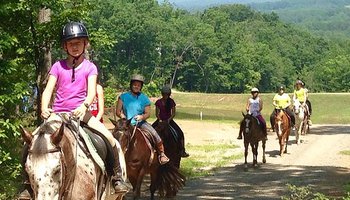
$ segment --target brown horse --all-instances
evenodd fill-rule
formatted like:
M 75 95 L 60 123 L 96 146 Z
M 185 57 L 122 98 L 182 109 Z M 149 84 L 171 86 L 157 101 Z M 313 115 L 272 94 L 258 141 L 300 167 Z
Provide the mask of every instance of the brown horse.
M 280 156 L 283 156 L 284 153 L 287 153 L 287 146 L 291 129 L 289 118 L 286 113 L 282 110 L 278 110 L 277 113 L 277 115 L 275 119 L 275 130 L 279 139 L 280 149 Z
M 152 143 L 139 128 L 134 127 L 130 125 L 130 121 L 123 119 L 117 121 L 110 119 L 110 120 L 115 126 L 113 133 L 114 137 L 118 139 L 125 154 L 125 158 L 127 167 L 127 175 L 133 187 L 134 199 L 138 198 L 142 195 L 140 191 L 144 176 L 149 173 L 151 177 L 151 183 L 150 187 L 151 199 L 153 200 L 155 191 L 158 190 L 161 196 L 171 196 L 173 191 L 177 191 L 184 186 L 185 178 L 179 171 L 177 168 L 170 164 L 160 165 L 155 151 L 152 145 Z
M 258 123 L 258 119 L 249 114 L 246 114 L 242 113 L 243 117 L 244 117 L 241 123 L 241 127 L 240 131 L 244 132 L 243 133 L 244 138 L 245 154 L 245 168 L 247 168 L 247 159 L 249 143 L 251 147 L 253 154 L 253 166 L 257 166 L 257 161 L 258 151 L 259 141 L 262 141 L 263 155 L 263 163 L 266 163 L 265 152 L 266 140 L 265 135 L 262 128 Z
M 38 128 L 34 135 L 22 128 L 22 136 L 24 140 L 28 145 L 29 149 L 25 165 L 25 169 L 29 176 L 35 199 L 46 200 L 59 200 L 63 199 L 86 200 L 90 200 L 105 199 L 108 192 L 106 186 L 109 180 L 108 176 L 87 153 L 84 144 L 79 140 L 79 136 L 75 130 L 65 122 L 57 120 L 46 122 Z M 118 196 L 114 196 L 114 199 L 123 199 L 124 193 Z

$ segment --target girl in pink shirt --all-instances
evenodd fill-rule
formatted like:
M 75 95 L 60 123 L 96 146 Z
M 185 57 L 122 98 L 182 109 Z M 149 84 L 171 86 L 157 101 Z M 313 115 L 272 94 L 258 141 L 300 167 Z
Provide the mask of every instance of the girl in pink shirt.
M 85 59 L 84 54 L 85 50 L 88 45 L 88 34 L 87 30 L 83 24 L 78 22 L 70 22 L 63 27 L 61 38 L 62 46 L 67 54 L 67 58 L 64 60 L 57 61 L 52 67 L 49 73 L 49 78 L 45 89 L 42 95 L 41 108 L 41 117 L 48 121 L 53 120 L 58 117 L 55 113 L 70 113 L 84 122 L 89 126 L 103 134 L 108 140 L 113 148 L 113 151 L 115 159 L 114 174 L 111 179 L 115 189 L 118 192 L 127 192 L 129 188 L 124 182 L 121 176 L 122 173 L 119 161 L 118 148 L 120 145 L 118 142 L 103 124 L 93 116 L 91 114 L 88 110 L 89 107 L 95 97 L 96 93 L 97 67 L 91 62 Z M 54 90 L 56 87 L 56 94 L 53 106 L 50 108 L 49 104 Z M 23 191 L 19 198 L 25 198 L 30 193 Z M 125 163 L 124 157 L 120 160 Z

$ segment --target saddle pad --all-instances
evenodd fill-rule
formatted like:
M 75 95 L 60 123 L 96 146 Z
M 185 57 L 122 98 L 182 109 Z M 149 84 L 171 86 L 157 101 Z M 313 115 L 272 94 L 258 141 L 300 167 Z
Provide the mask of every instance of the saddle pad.
M 113 149 L 108 140 L 104 135 L 97 131 L 89 127 L 85 124 L 82 125 L 82 126 L 85 131 L 89 136 L 94 146 L 97 150 L 97 152 L 104 162 L 107 172 L 108 175 L 112 176 L 114 172 L 113 169 L 115 161 L 116 162 L 114 157 L 113 150 Z
M 106 172 L 105 165 L 103 161 L 97 152 L 97 151 L 92 142 L 91 139 L 81 126 L 79 126 L 79 132 L 81 137 L 85 143 L 87 148 L 91 155 L 93 159 L 101 169 L 103 173 Z

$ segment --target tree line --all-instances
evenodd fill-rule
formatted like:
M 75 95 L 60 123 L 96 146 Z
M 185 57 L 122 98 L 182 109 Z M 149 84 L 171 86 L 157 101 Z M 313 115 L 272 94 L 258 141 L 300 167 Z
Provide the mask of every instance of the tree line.
M 14 194 L 20 171 L 19 157 L 21 144 L 19 137 L 19 124 L 26 126 L 34 126 L 41 122 L 35 120 L 40 112 L 40 95 L 44 88 L 48 71 L 53 61 L 64 57 L 59 38 L 62 26 L 69 21 L 81 21 L 85 23 L 90 33 L 91 46 L 87 55 L 99 66 L 101 83 L 110 91 L 127 89 L 131 73 L 142 73 L 146 78 L 146 84 L 154 93 L 166 83 L 181 91 L 216 93 L 240 93 L 249 91 L 251 87 L 257 87 L 263 92 L 274 92 L 279 85 L 284 85 L 291 90 L 296 79 L 303 79 L 312 92 L 346 92 L 350 90 L 349 71 L 349 45 L 347 40 L 340 43 L 319 37 L 280 20 L 276 13 L 261 13 L 243 5 L 226 5 L 210 8 L 202 12 L 192 13 L 175 8 L 169 3 L 160 4 L 154 0 L 74 0 L 70 1 L 60 0 L 53 1 L 45 0 L 22 1 L 18 0 L 3 0 L 0 4 L 0 40 L 0 165 L 0 199 L 5 199 Z M 31 109 L 38 112 L 24 112 L 23 108 L 29 102 L 24 102 L 25 97 L 31 97 L 35 93 L 38 97 Z

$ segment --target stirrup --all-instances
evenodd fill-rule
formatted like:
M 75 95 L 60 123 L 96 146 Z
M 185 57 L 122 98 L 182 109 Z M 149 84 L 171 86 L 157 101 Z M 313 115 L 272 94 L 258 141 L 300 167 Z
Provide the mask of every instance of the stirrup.
M 112 181 L 112 184 L 115 191 L 115 193 L 127 193 L 130 189 L 130 188 L 125 182 L 117 180 L 118 181 Z
M 169 162 L 171 160 L 163 153 L 159 155 L 158 158 L 160 164 L 163 165 Z M 166 158 L 166 160 L 164 161 L 162 161 L 162 158 Z

